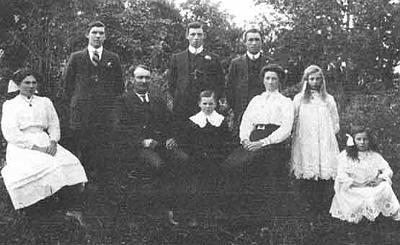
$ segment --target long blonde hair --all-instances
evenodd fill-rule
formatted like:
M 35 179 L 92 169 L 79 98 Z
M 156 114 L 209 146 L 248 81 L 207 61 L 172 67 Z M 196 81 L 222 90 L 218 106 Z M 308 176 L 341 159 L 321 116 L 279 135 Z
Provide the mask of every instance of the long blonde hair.
M 325 100 L 327 96 L 326 85 L 326 83 L 325 78 L 322 70 L 319 66 L 315 65 L 309 65 L 304 71 L 301 82 L 302 82 L 302 94 L 303 94 L 302 98 L 304 102 L 309 102 L 311 95 L 311 90 L 309 85 L 308 84 L 308 77 L 312 74 L 316 73 L 320 73 L 322 77 L 322 83 L 319 92 L 321 96 L 322 100 L 326 101 Z

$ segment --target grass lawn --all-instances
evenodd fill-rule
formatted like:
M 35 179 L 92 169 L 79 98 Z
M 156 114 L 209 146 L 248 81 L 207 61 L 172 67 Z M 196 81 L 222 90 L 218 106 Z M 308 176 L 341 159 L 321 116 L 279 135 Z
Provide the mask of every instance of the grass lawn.
M 35 218 L 30 219 L 15 212 L 12 208 L 7 193 L 2 184 L 1 191 L 0 214 L 0 244 L 186 244 L 244 244 L 248 245 L 263 244 L 333 244 L 337 245 L 388 244 L 400 244 L 400 224 L 381 216 L 374 222 L 363 221 L 358 224 L 350 224 L 331 218 L 328 212 L 328 207 L 320 213 L 310 209 L 301 194 L 296 180 L 291 180 L 271 186 L 271 180 L 260 177 L 250 177 L 240 185 L 220 184 L 217 188 L 212 178 L 203 174 L 188 178 L 184 176 L 165 180 L 161 183 L 147 176 L 123 172 L 119 177 L 110 177 L 108 185 L 88 185 L 85 208 L 86 227 L 82 227 L 75 220 L 67 219 L 61 213 L 55 212 L 49 213 L 45 210 Z M 168 222 L 166 211 L 172 206 L 179 225 L 173 225 Z

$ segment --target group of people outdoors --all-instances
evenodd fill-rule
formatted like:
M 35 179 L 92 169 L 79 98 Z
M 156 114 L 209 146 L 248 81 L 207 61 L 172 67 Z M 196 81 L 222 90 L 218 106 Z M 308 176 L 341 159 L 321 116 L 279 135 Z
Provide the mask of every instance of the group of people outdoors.
M 315 208 L 326 198 L 327 188 L 334 188 L 335 194 L 329 211 L 333 217 L 352 222 L 358 222 L 364 217 L 372 221 L 381 213 L 396 220 L 400 219 L 400 205 L 391 187 L 392 170 L 389 165 L 376 150 L 370 133 L 366 127 L 353 127 L 345 150 L 340 153 L 336 136 L 339 131 L 339 116 L 334 97 L 327 92 L 323 70 L 316 65 L 311 65 L 305 69 L 301 82 L 303 88 L 292 100 L 279 92 L 286 77 L 286 72 L 280 65 L 271 63 L 262 51 L 262 34 L 258 28 L 247 29 L 242 36 L 247 49 L 246 53 L 232 60 L 226 76 L 218 56 L 204 48 L 205 32 L 202 24 L 197 22 L 187 25 L 186 35 L 189 45 L 187 49 L 172 56 L 168 76 L 168 90 L 173 99 L 172 112 L 163 99 L 150 92 L 152 72 L 148 66 L 140 65 L 129 71 L 130 77 L 123 82 L 122 69 L 118 55 L 103 48 L 103 43 L 106 37 L 105 25 L 98 21 L 89 24 L 86 34 L 88 47 L 71 55 L 65 70 L 64 81 L 65 94 L 70 104 L 69 125 L 73 132 L 73 154 L 58 144 L 60 137 L 60 124 L 55 108 L 49 99 L 35 94 L 41 76 L 27 68 L 16 71 L 14 79 L 19 89 L 19 94 L 3 104 L 1 128 L 7 143 L 6 164 L 1 173 L 15 209 L 27 210 L 36 203 L 55 194 L 67 199 L 66 214 L 79 218 L 78 206 L 87 182 L 103 182 L 102 173 L 108 164 L 104 149 L 113 145 L 113 141 L 123 142 L 125 154 L 131 156 L 132 167 L 153 173 L 161 177 L 167 172 L 179 171 L 185 168 L 211 172 L 221 171 L 226 179 L 236 182 L 253 167 L 265 169 L 266 178 L 279 180 L 290 175 L 285 166 L 290 165 L 290 171 L 296 179 L 304 179 L 305 189 L 312 191 Z M 234 125 L 228 125 L 226 111 L 228 107 L 232 109 L 234 117 Z

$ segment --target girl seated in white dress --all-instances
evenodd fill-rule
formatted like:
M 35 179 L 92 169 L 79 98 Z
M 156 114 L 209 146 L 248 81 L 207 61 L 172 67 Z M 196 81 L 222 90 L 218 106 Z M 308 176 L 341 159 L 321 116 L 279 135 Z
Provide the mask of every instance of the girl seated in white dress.
M 37 88 L 37 79 L 38 75 L 28 68 L 24 68 L 16 72 L 14 80 L 18 86 L 20 91 L 19 95 L 12 99 L 4 102 L 3 107 L 1 123 L 1 127 L 4 138 L 8 141 L 6 156 L 6 164 L 1 171 L 2 176 L 13 205 L 16 210 L 28 207 L 52 195 L 65 186 L 71 186 L 82 187 L 83 185 L 76 185 L 87 182 L 87 178 L 84 170 L 78 158 L 61 146 L 57 144 L 60 138 L 60 129 L 59 120 L 55 109 L 51 101 L 47 98 L 33 95 Z M 72 211 L 66 214 L 76 218 Z
M 338 171 L 334 187 L 335 193 L 330 210 L 331 215 L 336 218 L 350 222 L 358 223 L 364 217 L 373 222 L 381 212 L 384 216 L 391 217 L 396 220 L 400 220 L 399 207 L 399 203 L 391 187 L 391 178 L 393 173 L 389 165 L 380 154 L 375 151 L 375 148 L 368 131 L 363 128 L 357 128 L 352 130 L 352 136 L 348 135 L 349 139 L 347 143 L 346 150 L 340 153 L 338 157 Z

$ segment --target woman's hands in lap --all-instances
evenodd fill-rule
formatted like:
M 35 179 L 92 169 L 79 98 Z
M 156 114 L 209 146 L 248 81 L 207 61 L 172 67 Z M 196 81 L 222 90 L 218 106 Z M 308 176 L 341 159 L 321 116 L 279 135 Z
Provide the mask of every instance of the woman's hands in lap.
M 244 140 L 242 144 L 244 149 L 245 149 L 249 151 L 256 151 L 262 148 L 263 147 L 263 143 L 260 141 L 256 141 L 252 142 L 248 140 Z

